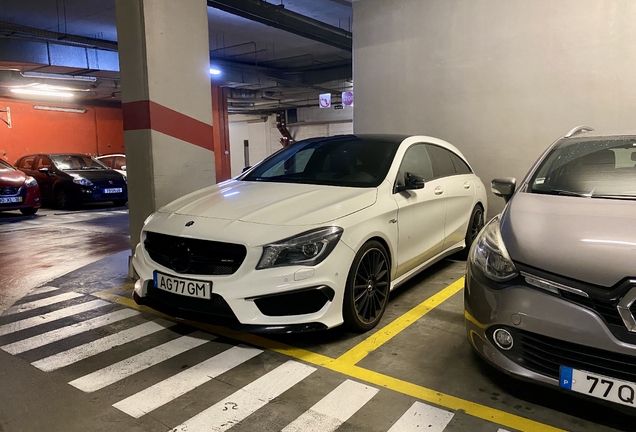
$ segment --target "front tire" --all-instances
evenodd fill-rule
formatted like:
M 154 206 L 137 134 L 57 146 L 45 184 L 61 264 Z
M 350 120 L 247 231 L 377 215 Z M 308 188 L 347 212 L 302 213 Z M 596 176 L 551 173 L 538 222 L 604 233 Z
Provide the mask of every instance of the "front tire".
M 60 209 L 65 210 L 73 208 L 76 205 L 70 193 L 64 188 L 61 187 L 55 190 L 55 200 L 57 208 Z
M 470 217 L 469 221 L 466 235 L 465 239 L 466 247 L 465 249 L 458 253 L 458 257 L 462 259 L 467 259 L 471 247 L 478 235 L 481 230 L 485 225 L 484 216 L 484 210 L 480 205 L 476 205 L 473 210 Z
M 23 215 L 28 216 L 34 215 L 38 210 L 38 208 L 21 208 L 23 209 L 19 209 L 19 210 Z
M 118 207 L 125 206 L 128 201 L 123 199 L 119 199 L 121 200 L 113 200 L 113 202 L 114 206 Z
M 388 303 L 390 287 L 390 262 L 387 251 L 380 242 L 373 240 L 363 245 L 354 258 L 347 280 L 343 304 L 343 317 L 345 327 L 351 331 L 359 333 L 369 331 L 379 323 Z

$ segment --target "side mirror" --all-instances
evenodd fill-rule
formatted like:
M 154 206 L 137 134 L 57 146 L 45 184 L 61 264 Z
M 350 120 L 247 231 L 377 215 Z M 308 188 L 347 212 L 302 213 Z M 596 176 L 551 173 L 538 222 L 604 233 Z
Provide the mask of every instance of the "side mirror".
M 242 171 L 243 172 L 245 172 L 251 168 L 251 166 L 247 166 L 243 168 Z
M 122 167 L 120 168 L 122 171 L 126 171 L 126 165 L 122 165 L 124 166 L 120 166 Z
M 491 181 L 491 190 L 495 195 L 503 198 L 507 203 L 513 195 L 515 191 L 516 187 L 516 179 L 511 177 L 495 179 Z
M 44 174 L 49 175 L 50 173 L 49 168 L 45 167 L 38 169 L 39 172 Z
M 423 177 L 414 173 L 406 172 L 404 175 L 404 185 L 396 185 L 396 192 L 400 192 L 408 190 L 422 189 L 425 185 L 425 181 Z

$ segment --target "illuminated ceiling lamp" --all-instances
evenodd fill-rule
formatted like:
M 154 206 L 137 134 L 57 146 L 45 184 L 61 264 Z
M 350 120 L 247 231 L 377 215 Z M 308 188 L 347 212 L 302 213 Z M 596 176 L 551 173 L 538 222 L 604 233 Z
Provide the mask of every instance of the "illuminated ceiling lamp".
M 49 79 L 60 80 L 73 81 L 86 82 L 93 83 L 97 81 L 97 77 L 91 76 L 80 76 L 60 74 L 49 73 L 26 71 L 28 72 L 21 72 L 22 76 L 29 78 L 34 78 Z
M 12 93 L 28 95 L 39 96 L 47 96 L 65 98 L 72 98 L 74 95 L 70 92 L 59 91 L 49 90 L 40 90 L 33 88 L 12 88 L 11 91 Z
M 209 73 L 214 76 L 218 76 L 221 75 L 221 70 L 217 68 L 213 67 L 209 69 Z

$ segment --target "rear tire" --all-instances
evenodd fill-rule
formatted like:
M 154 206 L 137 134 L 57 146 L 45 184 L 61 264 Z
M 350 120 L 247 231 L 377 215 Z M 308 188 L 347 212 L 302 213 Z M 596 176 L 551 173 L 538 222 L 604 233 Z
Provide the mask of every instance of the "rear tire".
M 481 205 L 476 205 L 473 210 L 470 217 L 469 221 L 466 235 L 465 239 L 466 247 L 465 249 L 458 253 L 458 257 L 462 259 L 467 259 L 471 247 L 478 235 L 481 230 L 485 225 L 484 216 L 484 211 Z
M 125 200 L 121 199 L 122 200 L 113 200 L 113 202 L 114 206 L 119 207 L 126 205 L 126 203 L 129 201 Z
M 389 298 L 391 271 L 388 253 L 380 242 L 373 240 L 363 245 L 354 258 L 346 283 L 343 305 L 343 317 L 345 327 L 351 331 L 360 333 L 368 331 L 375 327 L 380 321 L 385 311 Z
M 60 187 L 56 189 L 55 194 L 55 199 L 56 207 L 59 209 L 65 210 L 73 208 L 75 205 L 75 203 L 69 192 L 65 189 Z
M 23 209 L 19 209 L 22 214 L 26 216 L 30 216 L 35 214 L 38 210 L 38 208 L 21 208 Z

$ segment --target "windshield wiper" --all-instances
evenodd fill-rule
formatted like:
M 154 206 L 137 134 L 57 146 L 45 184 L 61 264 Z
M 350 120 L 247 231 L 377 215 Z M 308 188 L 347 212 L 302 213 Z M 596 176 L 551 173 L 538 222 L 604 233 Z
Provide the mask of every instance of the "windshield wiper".
M 543 190 L 537 189 L 533 189 L 532 192 L 535 193 L 545 194 L 560 195 L 568 196 L 581 197 L 588 197 L 588 198 L 592 196 L 591 194 L 584 194 L 566 190 L 557 189 Z
M 599 194 L 597 195 L 592 195 L 591 198 L 612 199 L 635 200 L 636 200 L 636 195 L 616 194 L 617 195 L 611 194 Z

